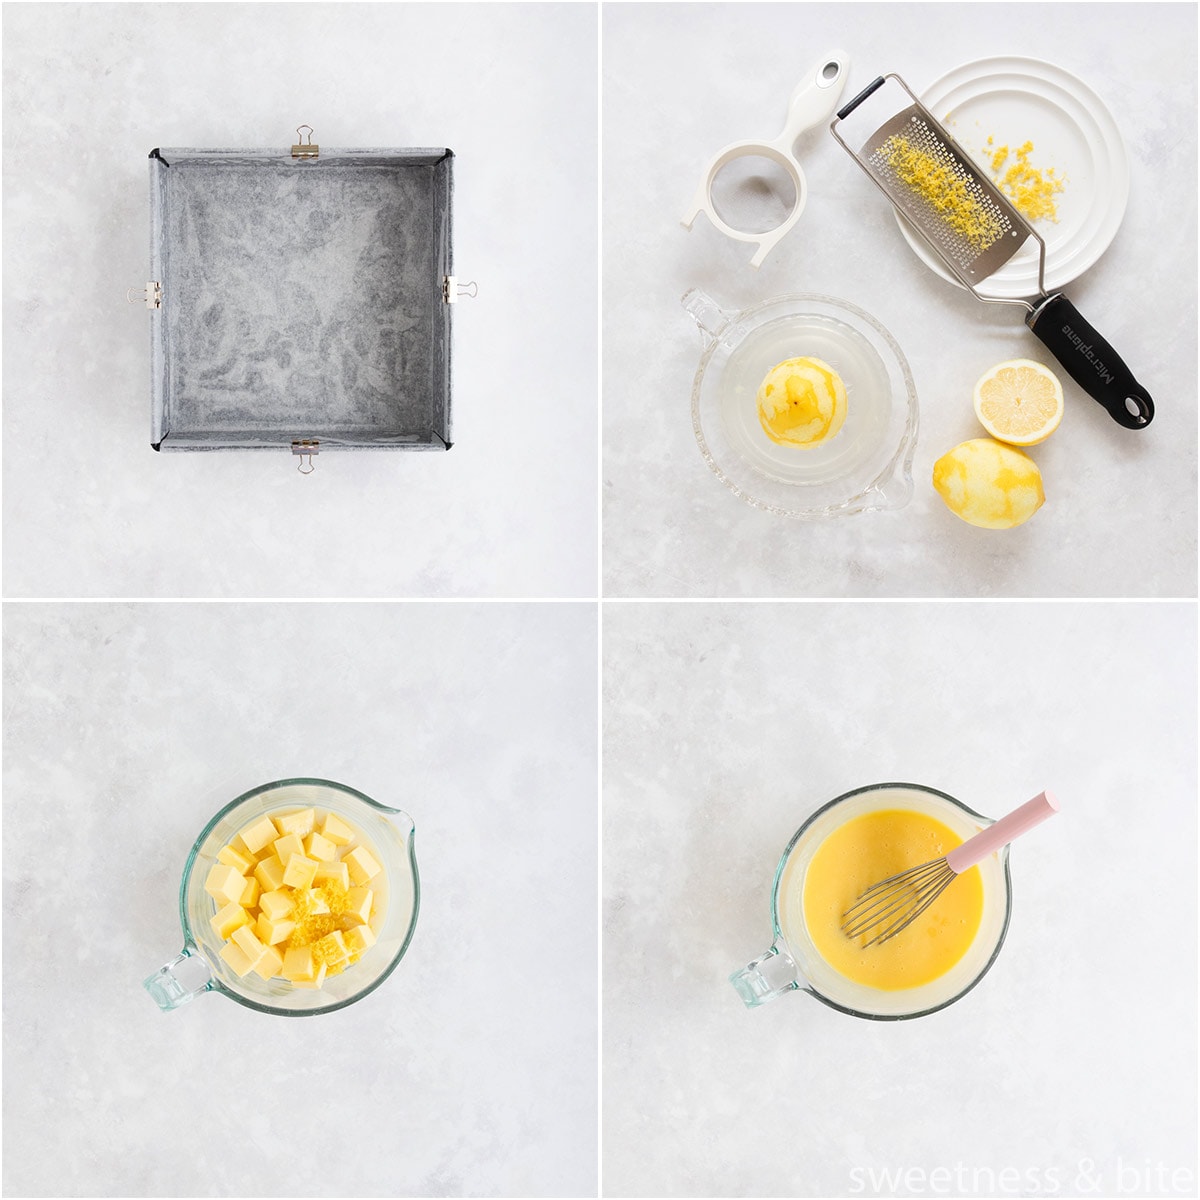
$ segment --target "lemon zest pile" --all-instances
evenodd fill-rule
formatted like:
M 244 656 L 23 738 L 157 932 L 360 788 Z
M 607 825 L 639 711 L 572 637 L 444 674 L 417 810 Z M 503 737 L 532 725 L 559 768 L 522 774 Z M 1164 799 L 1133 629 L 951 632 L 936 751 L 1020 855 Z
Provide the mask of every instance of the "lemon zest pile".
M 954 161 L 946 161 L 915 145 L 901 135 L 891 135 L 881 148 L 882 157 L 900 181 L 926 201 L 954 232 L 966 240 L 976 252 L 984 251 L 1002 236 L 1003 226 L 998 216 L 985 208 L 971 191 L 967 179 L 956 167 Z
M 327 880 L 310 889 L 296 889 L 292 894 L 294 906 L 292 918 L 295 922 L 295 928 L 286 941 L 287 949 L 312 945 L 336 930 L 344 928 L 346 923 L 339 919 L 345 914 L 347 899 L 346 890 L 336 880 Z
M 1032 141 L 1027 141 L 1013 152 L 1016 159 L 1000 174 L 1011 152 L 1007 145 L 1001 146 L 991 153 L 991 169 L 994 182 L 1024 217 L 1030 220 L 1045 218 L 1058 223 L 1057 210 L 1053 197 L 1064 190 L 1064 180 L 1057 176 L 1054 167 L 1043 171 L 1030 165 L 1029 157 L 1034 148 Z M 994 140 L 989 136 L 988 145 Z

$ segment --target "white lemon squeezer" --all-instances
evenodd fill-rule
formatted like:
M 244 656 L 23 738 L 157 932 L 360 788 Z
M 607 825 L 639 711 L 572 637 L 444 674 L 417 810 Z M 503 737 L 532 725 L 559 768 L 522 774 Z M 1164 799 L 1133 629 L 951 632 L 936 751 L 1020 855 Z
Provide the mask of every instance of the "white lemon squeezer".
M 757 269 L 771 251 L 799 220 L 807 200 L 807 186 L 802 168 L 794 153 L 794 145 L 802 133 L 829 120 L 842 93 L 849 66 L 848 56 L 840 51 L 833 51 L 822 58 L 797 86 L 790 100 L 787 119 L 783 130 L 771 141 L 739 141 L 727 146 L 715 155 L 702 178 L 682 223 L 689 231 L 699 213 L 704 212 L 716 228 L 732 239 L 757 245 L 750 264 Z M 748 156 L 765 158 L 780 166 L 790 177 L 795 191 L 792 210 L 780 225 L 764 232 L 750 232 L 734 228 L 720 216 L 713 198 L 713 184 L 720 172 L 733 160 Z

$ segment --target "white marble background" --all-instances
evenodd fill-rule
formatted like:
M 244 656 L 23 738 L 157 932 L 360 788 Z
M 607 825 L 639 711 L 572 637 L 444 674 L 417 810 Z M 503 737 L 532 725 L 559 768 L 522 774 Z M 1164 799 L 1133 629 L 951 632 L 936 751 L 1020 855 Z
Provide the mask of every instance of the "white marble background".
M 831 1196 L 887 1194 L 880 1172 L 914 1171 L 893 1188 L 901 1195 L 1084 1195 L 1153 1195 L 1196 1194 L 1196 628 L 1194 604 L 1031 604 L 608 605 L 604 623 L 603 958 L 603 1192 L 613 1196 Z M 857 785 L 895 779 L 931 784 L 996 817 L 1049 786 L 1060 796 L 1062 812 L 1012 846 L 1014 909 L 1006 943 L 990 973 L 965 999 L 925 1019 L 881 1024 L 845 1016 L 800 993 L 748 1012 L 726 978 L 769 946 L 772 873 L 791 835 L 815 807 Z
M 5 606 L 4 841 L 4 1195 L 210 1196 L 595 1195 L 597 1095 L 596 619 L 594 605 L 10 605 Z M 268 1017 L 211 994 L 162 1014 L 140 983 L 181 948 L 177 895 L 186 853 L 212 813 L 252 785 L 299 773 L 343 781 L 414 816 L 423 899 L 413 942 L 397 970 L 377 991 L 341 1012 L 300 1020 Z
M 1196 6 L 1191 4 L 609 4 L 603 18 L 604 586 L 608 595 L 699 596 L 1194 596 L 1196 592 Z M 974 381 L 996 361 L 1048 355 L 1013 307 L 982 304 L 929 272 L 900 237 L 886 201 L 827 132 L 813 131 L 799 145 L 810 194 L 802 219 L 757 273 L 749 266 L 750 248 L 727 239 L 702 216 L 689 234 L 678 224 L 706 163 L 727 142 L 778 133 L 792 89 L 821 56 L 837 46 L 850 55 L 846 101 L 882 73 L 896 71 L 918 92 L 961 63 L 1007 53 L 1049 60 L 1084 79 L 1105 100 L 1127 140 L 1133 166 L 1129 205 L 1117 237 L 1099 262 L 1065 292 L 1112 343 L 1157 399 L 1156 421 L 1144 432 L 1125 431 L 1068 379 L 1063 427 L 1033 454 L 1044 475 L 1048 503 L 1025 528 L 1000 533 L 969 528 L 946 510 L 930 484 L 933 461 L 960 441 L 982 435 L 970 403 Z M 733 310 L 784 293 L 804 290 L 844 297 L 867 310 L 896 336 L 910 361 L 921 403 L 921 430 L 914 462 L 915 496 L 905 509 L 812 526 L 755 511 L 728 492 L 702 461 L 691 431 L 689 399 L 702 342 L 678 298 L 696 285 Z
M 4 593 L 11 596 L 594 596 L 596 591 L 597 117 L 596 8 L 569 4 L 11 4 L 4 7 Z M 148 316 L 124 298 L 149 277 L 148 153 L 154 146 L 288 146 L 304 121 L 325 146 L 449 145 L 455 152 L 455 263 L 459 277 L 479 283 L 479 296 L 458 306 L 454 334 L 454 447 L 448 454 L 322 453 L 310 479 L 288 453 L 157 454 L 150 449 Z

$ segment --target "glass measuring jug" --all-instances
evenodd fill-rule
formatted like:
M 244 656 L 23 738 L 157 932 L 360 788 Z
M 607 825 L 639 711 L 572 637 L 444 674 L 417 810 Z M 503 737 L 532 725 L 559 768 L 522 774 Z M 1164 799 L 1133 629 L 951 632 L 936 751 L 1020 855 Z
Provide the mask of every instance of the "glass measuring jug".
M 893 1020 L 927 1015 L 961 998 L 977 984 L 994 962 L 1004 941 L 1012 908 L 1007 845 L 978 864 L 983 890 L 983 908 L 979 928 L 962 958 L 944 974 L 920 986 L 895 990 L 874 988 L 847 978 L 828 964 L 815 947 L 807 929 L 802 903 L 804 878 L 817 850 L 833 831 L 852 819 L 870 813 L 902 808 L 936 819 L 965 841 L 994 822 L 945 793 L 918 784 L 883 783 L 860 788 L 833 799 L 813 813 L 791 839 L 777 867 L 772 890 L 771 910 L 774 941 L 770 949 L 729 978 L 747 1007 L 757 1007 L 788 992 L 804 991 L 837 1010 L 866 1019 Z
M 414 844 L 415 827 L 411 817 L 399 809 L 388 807 L 345 785 L 322 779 L 294 778 L 264 784 L 236 798 L 210 820 L 193 845 L 184 869 L 178 900 L 185 945 L 177 957 L 144 981 L 145 988 L 164 1012 L 179 1007 L 205 992 L 216 992 L 250 1008 L 283 1016 L 303 1016 L 334 1011 L 358 1000 L 378 987 L 397 966 L 411 942 L 419 909 L 419 880 Z M 298 988 L 281 979 L 263 980 L 253 971 L 240 978 L 218 954 L 224 942 L 210 924 L 217 907 L 203 885 L 221 850 L 238 832 L 266 814 L 311 807 L 335 813 L 350 824 L 384 869 L 372 882 L 383 918 L 375 942 L 358 962 L 340 974 L 327 978 L 321 989 Z
M 911 371 L 899 344 L 881 324 L 860 308 L 840 298 L 799 293 L 780 296 L 738 312 L 727 311 L 700 289 L 692 288 L 681 302 L 698 327 L 704 343 L 691 394 L 693 433 L 706 464 L 728 489 L 751 506 L 793 519 L 816 520 L 903 507 L 913 494 L 911 469 L 918 428 L 918 401 Z M 756 392 L 765 374 L 780 361 L 801 355 L 815 356 L 830 364 L 843 378 L 848 396 L 846 423 L 836 437 L 813 449 L 777 446 L 764 434 L 757 415 Z

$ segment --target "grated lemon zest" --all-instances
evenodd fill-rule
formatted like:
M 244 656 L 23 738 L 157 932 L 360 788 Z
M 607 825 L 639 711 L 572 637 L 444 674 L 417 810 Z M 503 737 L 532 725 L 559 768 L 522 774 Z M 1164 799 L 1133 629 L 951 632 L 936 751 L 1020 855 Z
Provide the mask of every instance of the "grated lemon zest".
M 1015 160 L 1001 173 L 1010 153 L 1008 145 L 999 147 L 991 156 L 991 169 L 993 180 L 999 189 L 1028 220 L 1045 219 L 1058 223 L 1057 208 L 1053 197 L 1064 190 L 1064 180 L 1057 176 L 1054 167 L 1044 171 L 1031 165 L 1028 159 L 1034 148 L 1032 141 L 1027 141 L 1015 150 Z
M 965 177 L 956 170 L 954 162 L 948 162 L 913 144 L 901 135 L 891 135 L 881 148 L 881 153 L 900 181 L 926 201 L 954 232 L 964 238 L 976 252 L 983 252 L 1003 235 L 1001 219 L 984 207 L 972 192 Z

